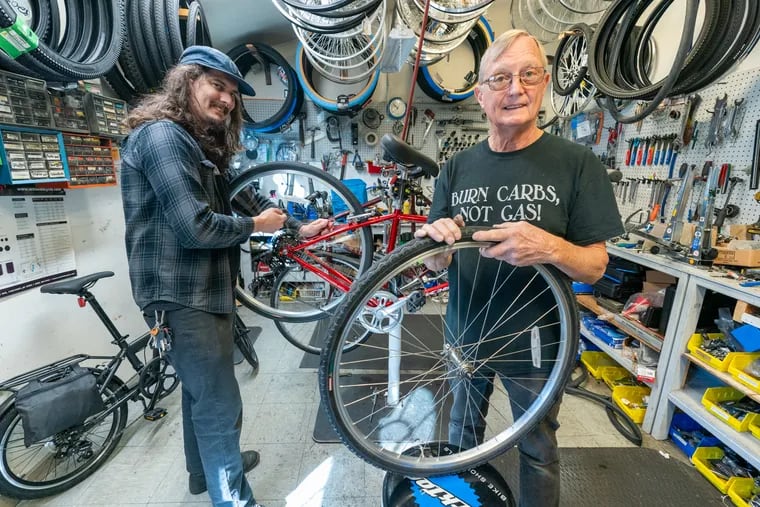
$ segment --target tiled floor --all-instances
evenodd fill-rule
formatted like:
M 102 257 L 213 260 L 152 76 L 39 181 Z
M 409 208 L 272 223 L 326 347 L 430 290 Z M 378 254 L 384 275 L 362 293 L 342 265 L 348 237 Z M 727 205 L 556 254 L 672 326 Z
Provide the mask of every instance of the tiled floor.
M 262 456 L 261 464 L 248 475 L 258 501 L 269 507 L 362 507 L 379 506 L 384 473 L 358 459 L 341 444 L 315 444 L 311 437 L 319 403 L 315 370 L 299 369 L 303 353 L 284 340 L 270 322 L 244 312 L 244 320 L 250 325 L 260 325 L 264 328 L 255 345 L 261 364 L 259 374 L 252 377 L 250 367 L 244 363 L 236 367 L 244 402 L 243 449 L 258 449 Z M 103 507 L 146 506 L 178 507 L 188 505 L 210 505 L 206 495 L 193 496 L 188 493 L 182 446 L 179 395 L 175 393 L 162 403 L 170 412 L 163 420 L 153 423 L 138 418 L 125 434 L 120 447 L 105 465 L 92 476 L 74 488 L 55 497 L 18 503 L 19 507 L 46 506 L 99 506 Z M 571 396 L 565 396 L 560 417 L 559 441 L 562 447 L 607 447 L 632 445 L 612 428 L 602 408 Z M 680 452 L 667 442 L 657 442 L 645 436 L 645 445 L 665 450 L 675 457 Z M 129 412 L 133 418 L 140 413 L 135 405 Z

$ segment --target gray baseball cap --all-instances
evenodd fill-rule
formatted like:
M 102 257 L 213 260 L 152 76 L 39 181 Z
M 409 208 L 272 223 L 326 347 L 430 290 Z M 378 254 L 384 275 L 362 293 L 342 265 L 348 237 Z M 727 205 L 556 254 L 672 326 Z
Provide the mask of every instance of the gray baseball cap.
M 245 81 L 239 69 L 229 56 L 218 50 L 208 46 L 195 45 L 189 47 L 184 50 L 178 63 L 181 64 L 195 64 L 224 73 L 237 82 L 239 91 L 242 95 L 255 96 L 255 92 L 252 86 Z

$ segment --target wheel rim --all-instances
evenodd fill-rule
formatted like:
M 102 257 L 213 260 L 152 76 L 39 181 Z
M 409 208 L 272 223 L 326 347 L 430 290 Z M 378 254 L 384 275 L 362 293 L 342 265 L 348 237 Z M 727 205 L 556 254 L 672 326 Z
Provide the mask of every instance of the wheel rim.
M 301 248 L 295 231 L 280 231 L 274 234 L 254 234 L 250 240 L 241 245 L 241 268 L 236 294 L 239 301 L 252 310 L 269 317 L 295 322 L 312 320 L 324 316 L 324 309 L 317 306 L 309 308 L 293 307 L 283 304 L 289 302 L 290 294 L 285 293 L 279 302 L 272 303 L 273 286 L 284 271 L 293 270 L 298 266 L 296 259 L 314 266 L 315 259 L 341 254 L 354 258 L 361 271 L 371 262 L 372 248 L 372 236 L 369 228 L 360 228 L 352 232 L 338 233 L 307 248 Z M 346 209 L 352 214 L 360 214 L 362 207 L 355 195 L 340 181 L 324 172 L 303 164 L 291 163 L 270 163 L 261 165 L 237 177 L 231 184 L 233 209 L 237 215 L 250 216 L 258 215 L 251 196 L 255 193 L 254 184 L 264 196 L 272 189 L 276 189 L 278 199 L 291 215 L 306 223 L 316 218 L 331 217 L 334 211 Z M 304 289 L 328 291 L 333 285 L 309 271 L 308 278 L 303 280 Z M 312 202 L 303 197 L 319 193 L 319 198 Z M 329 270 L 330 266 L 320 266 L 321 271 Z
M 570 118 L 584 111 L 594 99 L 597 91 L 596 86 L 587 79 L 584 78 L 573 92 L 565 96 L 561 96 L 555 92 L 553 88 L 550 90 L 552 109 L 559 118 Z
M 484 244 L 469 240 L 450 246 L 434 245 L 423 252 L 398 251 L 379 263 L 356 287 L 342 305 L 330 332 L 333 336 L 329 350 L 323 354 L 320 389 L 330 417 L 344 442 L 362 458 L 384 469 L 405 475 L 420 476 L 452 473 L 487 461 L 510 448 L 546 414 L 560 396 L 574 357 L 577 343 L 577 310 L 565 284 L 550 267 L 517 268 L 480 257 L 479 250 Z M 460 387 L 474 405 L 479 395 L 472 389 L 475 382 L 493 391 L 486 412 L 484 437 L 478 446 L 450 455 L 409 457 L 408 449 L 448 440 L 454 386 Z M 401 353 L 395 356 L 400 372 L 398 403 L 392 403 L 395 395 L 389 385 L 389 357 L 388 336 L 374 335 L 349 354 L 339 349 L 352 332 L 349 324 L 359 320 L 375 331 L 393 332 L 394 325 L 400 325 Z M 473 295 L 461 290 L 443 290 L 445 277 L 462 287 L 457 261 L 483 276 L 494 269 L 499 273 L 485 295 L 486 305 L 481 305 L 484 295 L 473 305 Z M 393 287 L 389 283 L 434 254 L 452 254 L 458 259 L 447 272 L 428 272 L 425 277 L 409 278 Z M 521 288 L 506 310 L 490 303 L 504 300 L 505 290 L 512 283 Z M 507 372 L 506 364 L 521 364 L 520 372 Z M 460 448 L 468 447 L 462 438 L 449 442 Z M 470 340 L 474 331 L 482 338 L 475 344 Z M 526 403 L 519 400 L 530 389 L 532 393 Z M 550 307 L 536 311 L 536 302 Z M 463 311 L 459 319 L 453 319 L 457 308 Z M 542 368 L 529 367 L 536 360 Z M 511 403 L 505 385 L 513 394 Z M 400 259 L 400 264 L 393 266 L 394 259 Z M 434 276 L 439 282 L 429 283 Z

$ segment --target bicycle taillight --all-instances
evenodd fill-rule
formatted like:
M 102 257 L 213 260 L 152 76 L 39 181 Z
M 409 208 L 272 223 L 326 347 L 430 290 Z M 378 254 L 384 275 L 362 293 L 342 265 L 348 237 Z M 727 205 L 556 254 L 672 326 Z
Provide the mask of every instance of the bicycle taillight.
M 79 307 L 84 308 L 86 305 L 86 300 L 85 298 L 80 296 L 80 297 L 77 298 L 77 300 Z

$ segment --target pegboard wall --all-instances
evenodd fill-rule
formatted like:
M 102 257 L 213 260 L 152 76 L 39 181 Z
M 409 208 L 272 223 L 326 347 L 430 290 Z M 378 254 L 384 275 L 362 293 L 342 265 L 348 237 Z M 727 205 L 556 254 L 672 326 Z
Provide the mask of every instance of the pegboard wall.
M 750 189 L 750 174 L 753 161 L 756 123 L 760 120 L 760 80 L 755 69 L 730 74 L 699 92 L 701 102 L 694 115 L 696 123 L 696 141 L 682 148 L 676 157 L 672 175 L 667 164 L 624 164 L 630 140 L 680 134 L 685 105 L 684 98 L 676 98 L 638 124 L 625 124 L 616 145 L 607 153 L 608 137 L 616 122 L 607 111 L 604 115 L 604 126 L 599 143 L 590 147 L 599 156 L 615 156 L 615 165 L 623 174 L 623 181 L 614 184 L 620 214 L 624 219 L 640 208 L 646 212 L 650 207 L 654 188 L 653 180 L 670 180 L 671 185 L 662 217 L 669 217 L 682 182 L 677 176 L 682 163 L 697 165 L 694 174 L 699 175 L 708 159 L 715 167 L 730 163 L 730 176 L 742 178 L 730 195 L 730 204 L 738 207 L 739 215 L 726 219 L 726 225 L 754 223 L 760 218 L 760 205 L 753 199 L 757 189 Z M 471 99 L 457 104 L 434 102 L 417 89 L 414 102 L 417 112 L 416 123 L 410 123 L 408 141 L 430 157 L 442 163 L 454 153 L 487 137 L 487 124 L 477 103 Z M 254 134 L 262 147 L 254 161 L 241 154 L 239 170 L 276 157 L 278 145 L 290 142 L 299 161 L 321 167 L 322 156 L 328 157 L 327 170 L 337 177 L 341 175 L 339 143 L 328 140 L 326 133 L 326 119 L 332 115 L 306 100 L 302 109 L 304 113 L 304 146 L 299 145 L 298 119 L 284 132 L 273 134 Z M 378 175 L 369 174 L 367 162 L 381 160 L 382 154 L 379 145 L 368 145 L 366 135 L 371 132 L 379 140 L 383 134 L 398 131 L 398 122 L 388 117 L 386 102 L 370 102 L 369 106 L 384 116 L 377 129 L 370 129 L 363 123 L 361 112 L 353 117 L 337 115 L 343 149 L 352 152 L 348 155 L 344 175 L 346 179 L 361 178 L 371 185 L 377 182 Z M 710 149 L 705 143 L 716 99 L 725 96 L 729 107 L 737 100 L 744 99 L 745 109 L 743 119 L 735 139 L 727 138 Z M 282 101 L 256 98 L 254 105 L 246 104 L 255 119 L 272 116 L 278 111 Z M 705 182 L 697 179 L 691 192 L 687 209 L 694 209 L 704 194 Z M 426 125 L 424 112 L 427 108 L 435 114 L 434 124 L 425 138 Z M 718 192 L 714 207 L 720 208 L 726 205 L 727 192 Z M 422 181 L 423 190 L 432 196 L 433 180 Z M 357 150 L 364 164 L 359 169 L 353 166 L 354 154 Z M 358 145 L 352 145 L 352 122 L 357 125 Z M 311 157 L 311 129 L 318 126 L 314 134 L 314 158 Z M 632 197 L 631 181 L 638 181 L 638 188 Z M 572 137 L 566 125 L 562 135 Z
M 623 220 L 638 209 L 649 210 L 652 191 L 655 186 L 645 181 L 673 179 L 662 217 L 669 217 L 682 181 L 677 180 L 679 169 L 683 163 L 697 165 L 694 174 L 700 175 L 706 161 L 712 161 L 713 165 L 719 168 L 724 164 L 731 164 L 730 176 L 743 179 L 735 187 L 730 197 L 730 203 L 739 207 L 738 216 L 726 219 L 725 224 L 751 224 L 757 222 L 760 216 L 760 205 L 753 198 L 758 189 L 750 189 L 750 175 L 753 162 L 756 125 L 760 118 L 760 82 L 756 68 L 727 75 L 723 79 L 700 91 L 701 102 L 694 116 L 696 123 L 696 140 L 682 148 L 675 161 L 673 174 L 669 174 L 670 166 L 663 164 L 625 164 L 626 153 L 633 138 L 643 139 L 680 133 L 685 106 L 684 98 L 678 98 L 641 122 L 625 125 L 614 149 L 615 167 L 621 170 L 624 179 L 614 184 L 619 210 Z M 744 100 L 745 111 L 736 139 L 727 138 L 710 149 L 705 144 L 716 100 L 725 96 L 728 107 L 733 105 L 736 100 Z M 604 131 L 598 144 L 592 146 L 592 150 L 598 155 L 611 156 L 606 152 L 609 133 L 616 125 L 610 113 L 604 112 Z M 696 180 L 688 205 L 692 211 L 704 194 L 705 181 Z M 725 206 L 728 193 L 720 190 L 715 199 L 716 209 Z M 633 180 L 640 181 L 635 197 L 631 198 L 630 185 Z M 566 127 L 562 133 L 569 138 L 570 134 Z M 625 115 L 630 115 L 631 111 L 626 109 Z M 623 191 L 627 184 L 628 192 Z
M 379 144 L 380 138 L 387 133 L 399 134 L 404 120 L 394 120 L 388 116 L 386 102 L 370 102 L 366 107 L 375 109 L 383 118 L 376 129 L 368 128 L 362 120 L 362 111 L 352 117 L 346 115 L 338 116 L 320 109 L 307 99 L 302 106 L 304 129 L 304 143 L 302 147 L 299 138 L 299 120 L 293 121 L 289 128 L 282 132 L 269 134 L 248 132 L 244 136 L 254 137 L 258 148 L 253 158 L 244 152 L 233 161 L 233 170 L 237 172 L 265 161 L 277 160 L 278 148 L 284 143 L 293 148 L 297 161 L 321 167 L 324 156 L 326 170 L 337 177 L 341 176 L 341 149 L 349 151 L 343 178 L 348 179 L 361 178 L 370 185 L 377 182 L 379 175 L 368 173 L 368 162 L 378 163 L 382 161 L 382 151 Z M 477 103 L 469 99 L 453 105 L 431 101 L 418 89 L 415 94 L 416 121 L 410 121 L 407 138 L 409 143 L 431 158 L 442 163 L 455 152 L 466 148 L 484 139 L 487 135 L 487 124 Z M 267 99 L 245 100 L 245 107 L 255 121 L 275 115 L 282 106 L 282 101 Z M 340 136 L 340 142 L 329 140 L 327 134 L 329 116 L 337 117 Z M 433 179 L 422 180 L 422 188 L 431 197 L 433 189 Z M 427 134 L 426 109 L 434 114 L 433 124 Z M 374 145 L 368 143 L 367 134 L 374 134 L 377 141 Z M 352 144 L 352 127 L 357 130 L 357 145 Z M 358 167 L 354 165 L 356 151 L 363 162 Z M 312 131 L 314 127 L 314 155 L 312 159 Z M 281 154 L 294 152 L 280 150 Z

